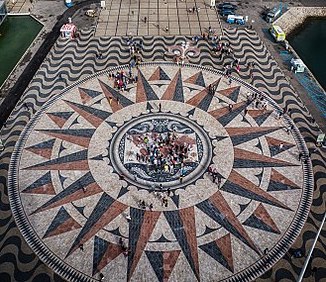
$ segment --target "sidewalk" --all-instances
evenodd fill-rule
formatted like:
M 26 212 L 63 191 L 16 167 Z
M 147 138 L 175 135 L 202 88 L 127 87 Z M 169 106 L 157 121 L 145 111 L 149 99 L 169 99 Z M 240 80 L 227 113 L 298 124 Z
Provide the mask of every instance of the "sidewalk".
M 36 0 L 7 0 L 6 3 L 8 10 L 9 13 L 30 13 L 33 7 L 36 2 Z

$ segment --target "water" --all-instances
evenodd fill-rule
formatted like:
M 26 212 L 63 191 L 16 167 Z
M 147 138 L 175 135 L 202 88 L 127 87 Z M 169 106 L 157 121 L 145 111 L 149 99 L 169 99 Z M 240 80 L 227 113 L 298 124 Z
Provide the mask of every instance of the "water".
M 290 43 L 298 54 L 314 75 L 323 88 L 326 89 L 326 54 L 325 50 L 326 40 L 326 19 L 315 19 L 311 20 L 308 20 L 296 34 L 290 35 L 288 39 Z
M 29 16 L 8 16 L 7 18 L 0 27 L 0 86 L 1 86 L 14 67 L 42 28 L 42 25 L 31 17 Z

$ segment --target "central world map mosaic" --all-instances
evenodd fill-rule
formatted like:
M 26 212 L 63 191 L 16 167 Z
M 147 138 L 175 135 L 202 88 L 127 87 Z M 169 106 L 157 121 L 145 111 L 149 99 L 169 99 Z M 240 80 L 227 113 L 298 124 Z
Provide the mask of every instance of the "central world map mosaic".
M 243 275 L 259 269 L 266 271 L 282 254 L 278 246 L 289 246 L 295 238 L 289 230 L 300 230 L 296 223 L 307 194 L 312 188 L 305 173 L 310 164 L 297 159 L 298 154 L 304 150 L 301 134 L 294 128 L 288 133 L 285 129 L 291 126 L 291 120 L 278 115 L 280 110 L 271 99 L 239 80 L 228 81 L 220 72 L 191 66 L 181 68 L 172 64 L 153 63 L 139 66 L 137 83 L 128 85 L 125 92 L 118 92 L 107 72 L 122 72 L 123 67 L 94 75 L 50 99 L 35 115 L 23 132 L 13 154 L 9 177 L 10 197 L 16 201 L 14 215 L 24 229 L 25 239 L 37 254 L 56 271 L 65 270 L 64 277 L 80 281 L 98 281 L 100 273 L 114 281 L 241 281 Z M 265 103 L 263 108 L 251 99 L 257 92 Z M 209 90 L 213 84 L 217 91 L 212 94 Z
M 192 177 L 188 177 L 200 164 L 204 167 L 201 168 L 202 174 L 210 161 L 208 157 L 211 155 L 210 144 L 210 140 L 204 131 L 194 123 L 181 117 L 167 114 L 158 113 L 143 117 L 122 128 L 116 135 L 112 143 L 118 143 L 119 156 L 119 160 L 125 169 L 120 173 L 137 181 L 142 180 L 144 184 L 153 188 L 167 187 L 172 188 L 173 184 L 184 184 L 184 178 L 192 181 Z M 113 145 L 111 149 L 112 160 L 114 155 L 117 148 Z M 118 135 L 121 131 L 126 132 L 123 136 Z M 203 159 L 204 153 L 207 156 Z

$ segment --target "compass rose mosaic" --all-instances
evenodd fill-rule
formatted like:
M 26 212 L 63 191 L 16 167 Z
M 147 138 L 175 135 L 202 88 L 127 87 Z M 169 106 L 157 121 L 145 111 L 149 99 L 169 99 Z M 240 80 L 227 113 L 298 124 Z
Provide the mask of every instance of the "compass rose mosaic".
M 72 281 L 97 281 L 102 275 L 111 281 L 214 281 L 220 280 L 245 281 L 254 279 L 273 265 L 288 249 L 299 233 L 308 211 L 313 180 L 309 174 L 311 167 L 309 161 L 298 160 L 298 153 L 306 150 L 302 137 L 286 115 L 279 118 L 279 109 L 271 99 L 246 83 L 235 78 L 231 82 L 218 71 L 191 65 L 181 67 L 168 63 L 146 63 L 134 70 L 138 80 L 128 84 L 124 91 L 116 89 L 110 74 L 129 70 L 120 67 L 96 74 L 67 88 L 64 92 L 50 99 L 36 114 L 22 133 L 12 157 L 9 178 L 9 195 L 15 218 L 26 240 L 40 258 L 66 279 Z

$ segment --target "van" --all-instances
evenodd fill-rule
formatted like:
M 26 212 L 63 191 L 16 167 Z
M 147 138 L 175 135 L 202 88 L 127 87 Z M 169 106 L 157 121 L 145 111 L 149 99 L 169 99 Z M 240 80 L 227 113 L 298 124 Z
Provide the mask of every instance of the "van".
M 228 15 L 226 22 L 230 24 L 234 24 L 234 23 L 236 24 L 243 25 L 245 24 L 245 20 L 243 16 L 235 15 Z
M 286 36 L 282 29 L 279 26 L 273 25 L 272 26 L 270 29 L 270 32 L 271 34 L 274 38 L 276 42 L 280 42 L 285 41 Z
M 268 23 L 272 23 L 281 13 L 282 11 L 282 7 L 278 7 L 280 6 L 272 8 L 268 11 L 267 12 L 265 15 L 265 19 Z

